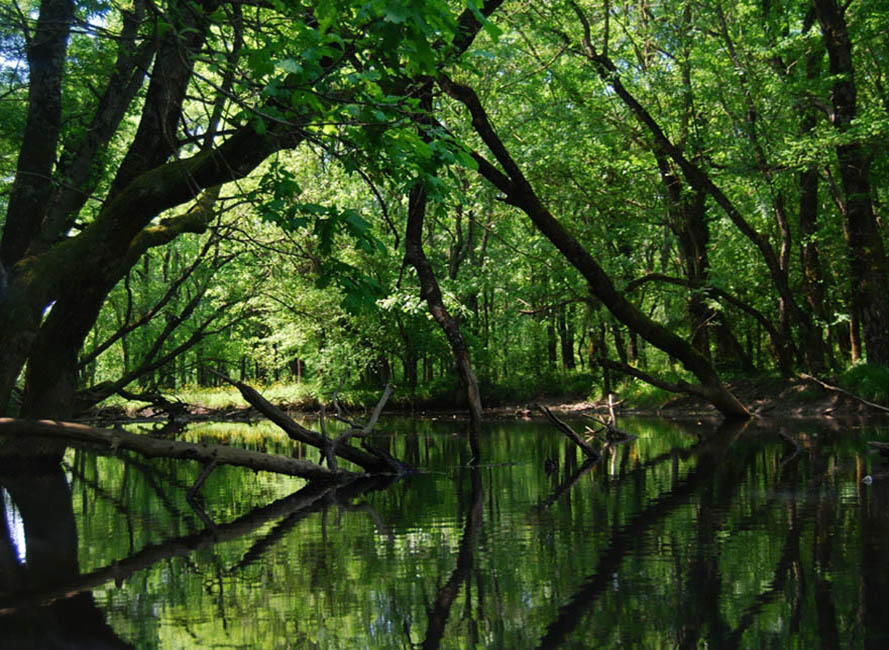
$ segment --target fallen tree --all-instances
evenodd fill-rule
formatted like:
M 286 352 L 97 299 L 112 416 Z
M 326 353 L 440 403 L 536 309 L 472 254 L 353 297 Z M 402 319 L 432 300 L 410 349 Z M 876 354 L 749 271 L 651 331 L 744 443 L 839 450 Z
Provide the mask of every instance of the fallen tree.
M 344 470 L 327 468 L 305 460 L 247 450 L 224 445 L 185 442 L 161 439 L 152 436 L 134 434 L 118 429 L 101 429 L 79 424 L 59 421 L 0 418 L 0 436 L 33 438 L 38 437 L 60 440 L 66 443 L 80 443 L 95 444 L 114 452 L 121 450 L 131 450 L 148 457 L 163 457 L 198 461 L 210 467 L 221 465 L 233 465 L 294 476 L 313 481 L 331 482 L 348 481 L 358 478 L 361 474 Z
M 328 461 L 328 466 L 335 465 L 334 457 L 340 457 L 353 463 L 372 473 L 386 473 L 403 474 L 409 472 L 410 468 L 387 453 L 368 444 L 365 438 L 372 430 L 391 392 L 391 387 L 387 386 L 368 423 L 362 427 L 354 423 L 347 421 L 351 428 L 336 438 L 330 438 L 324 433 L 318 433 L 302 426 L 287 415 L 284 411 L 268 401 L 257 391 L 248 385 L 217 372 L 210 370 L 225 381 L 238 389 L 244 399 L 266 417 L 280 428 L 292 439 L 319 449 L 322 453 L 322 457 Z M 354 447 L 347 443 L 352 437 L 361 439 L 364 450 Z M 322 417 L 322 429 L 324 424 Z
M 218 373 L 214 373 L 236 387 L 247 401 L 285 432 L 293 440 L 319 449 L 327 467 L 305 460 L 247 450 L 225 445 L 186 442 L 130 433 L 121 429 L 103 429 L 65 421 L 0 418 L 0 436 L 15 439 L 22 444 L 13 445 L 7 440 L 0 447 L 0 458 L 41 458 L 60 459 L 65 447 L 70 444 L 90 444 L 115 453 L 119 450 L 131 450 L 148 457 L 162 457 L 199 461 L 206 467 L 188 493 L 193 495 L 217 465 L 233 465 L 299 477 L 312 481 L 327 482 L 348 482 L 364 475 L 401 475 L 411 471 L 409 467 L 386 452 L 370 445 L 363 439 L 371 433 L 392 390 L 388 385 L 367 423 L 363 426 L 340 417 L 351 426 L 346 432 L 334 438 L 326 436 L 323 414 L 320 434 L 299 424 L 249 386 Z M 337 456 L 363 468 L 367 474 L 338 469 Z M 353 447 L 348 441 L 353 438 L 361 438 L 364 449 Z

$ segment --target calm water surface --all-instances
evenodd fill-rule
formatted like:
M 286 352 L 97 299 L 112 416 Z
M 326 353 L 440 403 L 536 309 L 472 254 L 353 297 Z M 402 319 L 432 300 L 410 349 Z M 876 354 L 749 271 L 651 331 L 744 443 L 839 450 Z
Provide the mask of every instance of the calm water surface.
M 889 428 L 835 423 L 731 426 L 624 419 L 619 424 L 638 438 L 608 448 L 601 462 L 589 467 L 566 439 L 543 422 L 490 423 L 483 436 L 483 466 L 472 470 L 458 421 L 389 420 L 376 442 L 424 472 L 389 485 L 365 483 L 332 490 L 308 486 L 301 480 L 232 468 L 215 469 L 192 503 L 185 496 L 201 469 L 197 464 L 69 451 L 60 470 L 0 477 L 0 648 L 664 648 L 889 648 L 889 465 L 867 452 L 865 440 L 889 440 Z M 273 429 L 256 425 L 218 425 L 190 432 L 191 439 L 213 437 L 279 453 L 302 453 Z

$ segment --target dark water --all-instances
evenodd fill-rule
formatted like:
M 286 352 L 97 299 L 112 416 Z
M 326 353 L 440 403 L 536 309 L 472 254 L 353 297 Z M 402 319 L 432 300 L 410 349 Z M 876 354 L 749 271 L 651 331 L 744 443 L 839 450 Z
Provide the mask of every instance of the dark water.
M 889 466 L 867 452 L 865 440 L 889 440 L 889 428 L 836 424 L 728 427 L 625 419 L 619 424 L 639 438 L 609 448 L 601 462 L 590 467 L 561 434 L 538 422 L 494 423 L 483 435 L 484 464 L 476 470 L 468 467 L 467 447 L 454 421 L 416 422 L 384 422 L 392 453 L 428 471 L 388 486 L 359 484 L 334 491 L 305 486 L 304 481 L 232 468 L 214 470 L 192 507 L 185 495 L 201 469 L 193 464 L 69 451 L 61 470 L 0 476 L 0 648 L 698 648 L 889 648 Z M 255 448 L 293 449 L 271 430 L 240 425 L 211 432 Z

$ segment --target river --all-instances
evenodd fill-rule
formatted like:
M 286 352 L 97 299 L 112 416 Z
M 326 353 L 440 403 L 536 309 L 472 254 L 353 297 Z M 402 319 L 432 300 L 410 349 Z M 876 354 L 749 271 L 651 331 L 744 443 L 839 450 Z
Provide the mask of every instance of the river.
M 473 468 L 458 419 L 416 420 L 384 419 L 376 442 L 421 471 L 391 484 L 363 483 L 334 490 L 309 486 L 302 480 L 228 467 L 215 469 L 192 500 L 187 493 L 202 469 L 196 463 L 69 450 L 61 467 L 2 474 L 0 485 L 0 648 L 487 648 L 889 648 L 889 466 L 867 450 L 866 440 L 889 441 L 889 427 L 829 421 L 734 425 L 623 418 L 618 425 L 636 437 L 606 447 L 601 461 L 588 465 L 573 444 L 542 420 L 489 422 L 482 436 L 482 464 Z M 192 429 L 187 438 L 221 440 L 278 453 L 304 453 L 268 425 L 228 424 Z

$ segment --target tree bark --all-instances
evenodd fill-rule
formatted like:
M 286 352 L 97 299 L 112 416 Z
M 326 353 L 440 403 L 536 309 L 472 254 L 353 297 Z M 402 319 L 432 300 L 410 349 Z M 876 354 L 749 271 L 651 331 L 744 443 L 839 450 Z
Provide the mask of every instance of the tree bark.
M 576 364 L 574 354 L 574 337 L 573 322 L 571 322 L 571 305 L 561 305 L 558 314 L 558 319 L 562 367 L 567 370 L 572 370 L 576 368 Z
M 76 400 L 78 355 L 86 337 L 96 320 L 106 297 L 118 280 L 124 276 L 148 248 L 163 245 L 185 232 L 202 233 L 206 227 L 214 203 L 199 201 L 196 208 L 177 218 L 166 219 L 159 225 L 148 228 L 135 238 L 126 255 L 115 266 L 104 268 L 104 282 L 97 275 L 92 282 L 85 283 L 79 292 L 63 294 L 56 303 L 40 329 L 30 353 L 21 413 L 25 417 L 62 418 L 70 417 L 77 409 Z

